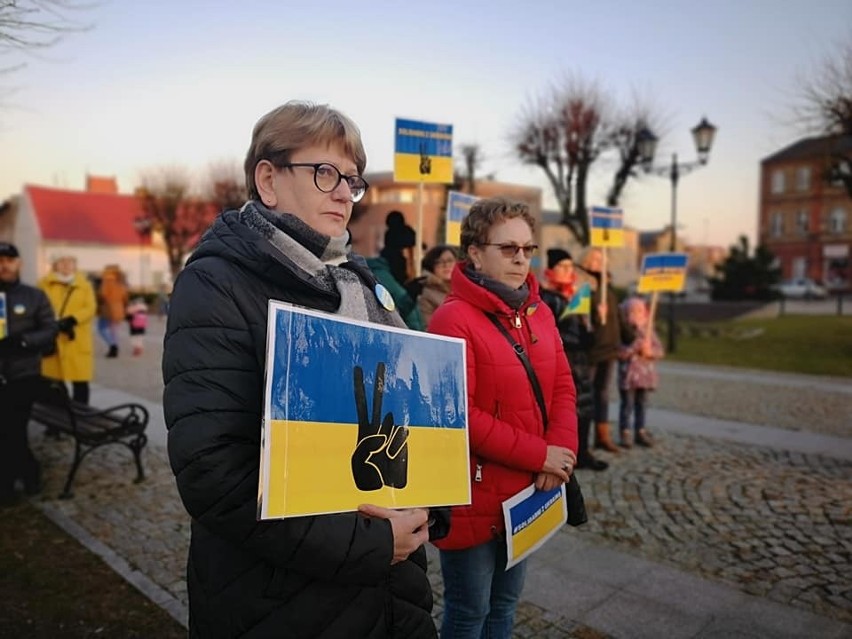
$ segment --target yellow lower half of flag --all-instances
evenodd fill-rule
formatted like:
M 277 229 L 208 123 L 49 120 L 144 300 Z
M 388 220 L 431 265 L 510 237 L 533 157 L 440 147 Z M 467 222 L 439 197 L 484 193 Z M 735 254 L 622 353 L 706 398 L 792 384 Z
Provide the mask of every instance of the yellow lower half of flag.
M 426 174 L 421 174 L 421 156 L 417 154 L 396 153 L 394 157 L 394 181 L 399 182 L 449 183 L 453 183 L 453 164 L 452 157 L 442 156 L 428 156 L 430 172 Z
M 532 548 L 544 537 L 550 532 L 564 524 L 563 508 L 562 497 L 559 498 L 544 512 L 534 521 L 513 536 L 512 547 L 514 557 L 517 557 Z
M 641 275 L 637 287 L 638 293 L 659 292 L 679 292 L 683 290 L 685 283 L 685 272 L 677 273 L 664 273 L 649 275 Z
M 591 228 L 591 245 L 597 247 L 622 247 L 624 244 L 624 236 L 623 229 L 613 229 Z
M 461 223 L 454 221 L 446 221 L 446 243 L 453 246 L 460 246 Z
M 267 442 L 269 449 L 268 483 L 261 488 L 265 518 L 274 518 L 355 510 L 359 505 L 367 503 L 393 508 L 470 503 L 470 481 L 467 438 L 467 431 L 463 429 L 424 427 L 409 427 L 407 481 L 404 488 L 383 487 L 370 491 L 358 489 L 353 478 L 351 460 L 357 444 L 358 426 L 353 424 L 302 422 L 275 420 L 270 422 Z

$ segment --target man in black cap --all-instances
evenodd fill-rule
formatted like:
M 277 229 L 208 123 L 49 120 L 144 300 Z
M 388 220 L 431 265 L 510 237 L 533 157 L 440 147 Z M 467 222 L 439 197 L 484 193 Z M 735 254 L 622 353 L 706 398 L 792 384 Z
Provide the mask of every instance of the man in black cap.
M 569 362 L 575 384 L 578 425 L 578 441 L 577 468 L 586 468 L 598 471 L 604 470 L 608 467 L 607 463 L 594 457 L 589 448 L 589 436 L 593 411 L 593 399 L 590 372 L 589 354 L 594 338 L 587 316 L 570 312 L 569 308 L 571 300 L 577 292 L 578 286 L 571 253 L 559 247 L 547 250 L 547 267 L 541 293 L 542 299 L 551 309 L 556 319 L 565 352 Z
M 27 427 L 32 406 L 39 388 L 41 357 L 53 347 L 58 330 L 52 308 L 46 295 L 40 289 L 20 283 L 21 260 L 18 250 L 12 243 L 0 242 L 0 417 L 0 505 L 6 505 L 15 501 L 14 484 L 21 479 L 26 493 L 35 494 L 41 490 L 40 468 L 29 447 L 27 436 Z

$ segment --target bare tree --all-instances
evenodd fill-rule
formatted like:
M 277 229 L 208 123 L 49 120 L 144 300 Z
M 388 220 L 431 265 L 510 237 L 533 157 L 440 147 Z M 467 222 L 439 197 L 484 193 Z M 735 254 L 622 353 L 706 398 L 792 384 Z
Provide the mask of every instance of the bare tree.
M 143 173 L 141 180 L 142 184 L 136 191 L 145 219 L 149 224 L 150 228 L 162 234 L 173 281 L 181 270 L 186 256 L 215 217 L 218 211 L 213 204 L 191 195 L 191 181 L 187 170 L 175 167 L 164 167 Z
M 852 198 L 852 42 L 847 41 L 839 47 L 837 53 L 825 59 L 819 69 L 799 81 L 800 87 L 793 109 L 794 115 L 809 133 L 816 133 L 829 138 L 830 146 L 828 152 L 830 159 L 824 177 L 831 182 L 840 181 Z
M 607 194 L 607 206 L 617 206 L 624 190 L 630 179 L 639 177 L 638 169 L 642 159 L 639 152 L 638 143 L 642 132 L 647 129 L 653 132 L 659 138 L 664 136 L 665 132 L 664 117 L 658 108 L 654 107 L 651 99 L 634 97 L 632 103 L 617 115 L 612 131 L 612 145 L 618 156 L 618 166 L 613 175 L 613 180 Z
M 213 204 L 218 211 L 240 208 L 245 202 L 247 198 L 247 187 L 245 181 L 245 176 L 242 166 L 237 162 L 222 161 L 213 163 L 209 166 L 207 182 L 203 195 L 206 200 Z
M 66 0 L 0 0 L 0 55 L 10 55 L 17 52 L 31 53 L 51 47 L 59 43 L 65 34 L 88 30 L 90 26 L 78 22 L 71 17 L 75 11 L 91 8 L 92 4 L 83 4 Z M 25 62 L 12 62 L 0 66 L 0 76 L 7 76 L 25 67 Z M 0 87 L 0 92 L 6 96 L 15 92 L 16 88 Z
M 513 146 L 522 162 L 538 166 L 544 171 L 559 204 L 563 223 L 582 244 L 588 244 L 589 238 L 587 203 L 587 183 L 591 166 L 603 152 L 612 147 L 614 130 L 611 112 L 612 100 L 597 84 L 572 75 L 536 102 L 527 107 L 520 119 L 519 125 L 512 135 Z
M 463 179 L 466 186 L 466 191 L 471 194 L 475 193 L 476 175 L 477 169 L 481 166 L 483 158 L 481 148 L 478 144 L 463 144 L 460 148 L 465 169 Z

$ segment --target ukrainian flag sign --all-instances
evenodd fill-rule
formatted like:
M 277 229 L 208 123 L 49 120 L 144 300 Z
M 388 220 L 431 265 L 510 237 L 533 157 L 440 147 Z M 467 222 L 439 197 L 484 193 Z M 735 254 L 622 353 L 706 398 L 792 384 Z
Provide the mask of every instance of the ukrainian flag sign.
M 583 283 L 576 291 L 560 314 L 559 321 L 570 315 L 588 315 L 591 311 L 591 286 L 587 283 Z
M 461 225 L 463 221 L 467 216 L 471 207 L 479 198 L 475 196 L 454 191 L 449 191 L 447 203 L 446 231 L 445 235 L 447 244 L 454 246 L 460 246 L 460 242 Z
M 452 125 L 430 123 L 396 118 L 395 126 L 394 182 L 449 183 L 453 182 L 452 141 Z
M 567 505 L 565 485 L 546 491 L 538 491 L 532 484 L 503 503 L 503 509 L 506 532 L 507 550 L 507 570 L 526 558 L 541 546 L 567 522 Z
M 7 337 L 8 333 L 7 320 L 6 296 L 5 292 L 0 292 L 0 339 Z
M 688 259 L 686 253 L 657 253 L 645 255 L 642 262 L 637 290 L 638 293 L 661 292 L 679 292 L 684 289 L 686 278 L 687 263 Z
M 258 510 L 261 519 L 350 511 L 365 503 L 394 508 L 470 504 L 470 493 L 465 348 L 463 340 L 371 324 L 302 309 L 271 300 L 269 310 L 266 387 Z
M 591 246 L 602 247 L 622 247 L 624 243 L 623 220 L 623 212 L 620 208 L 594 206 L 589 211 L 589 219 L 591 234 Z

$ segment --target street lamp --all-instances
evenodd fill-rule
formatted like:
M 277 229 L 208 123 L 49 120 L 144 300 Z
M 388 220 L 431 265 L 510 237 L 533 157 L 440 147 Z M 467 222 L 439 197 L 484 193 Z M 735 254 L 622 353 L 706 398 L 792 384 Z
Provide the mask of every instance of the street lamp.
M 139 216 L 134 219 L 133 225 L 139 237 L 139 282 L 140 290 L 144 290 L 143 271 L 143 262 L 144 238 L 150 234 L 152 229 L 153 223 L 150 218 L 143 216 Z
M 670 251 L 674 252 L 676 248 L 677 202 L 677 187 L 680 176 L 687 174 L 707 163 L 717 128 L 704 117 L 691 131 L 694 139 L 698 157 L 696 161 L 685 163 L 679 163 L 676 152 L 672 154 L 671 164 L 667 166 L 652 166 L 658 140 L 654 133 L 646 127 L 640 131 L 637 137 L 637 148 L 640 161 L 646 172 L 669 177 L 672 185 L 671 196 L 671 222 Z M 668 352 L 675 352 L 676 347 L 675 336 L 675 318 L 674 293 L 670 293 L 669 298 L 668 329 Z

